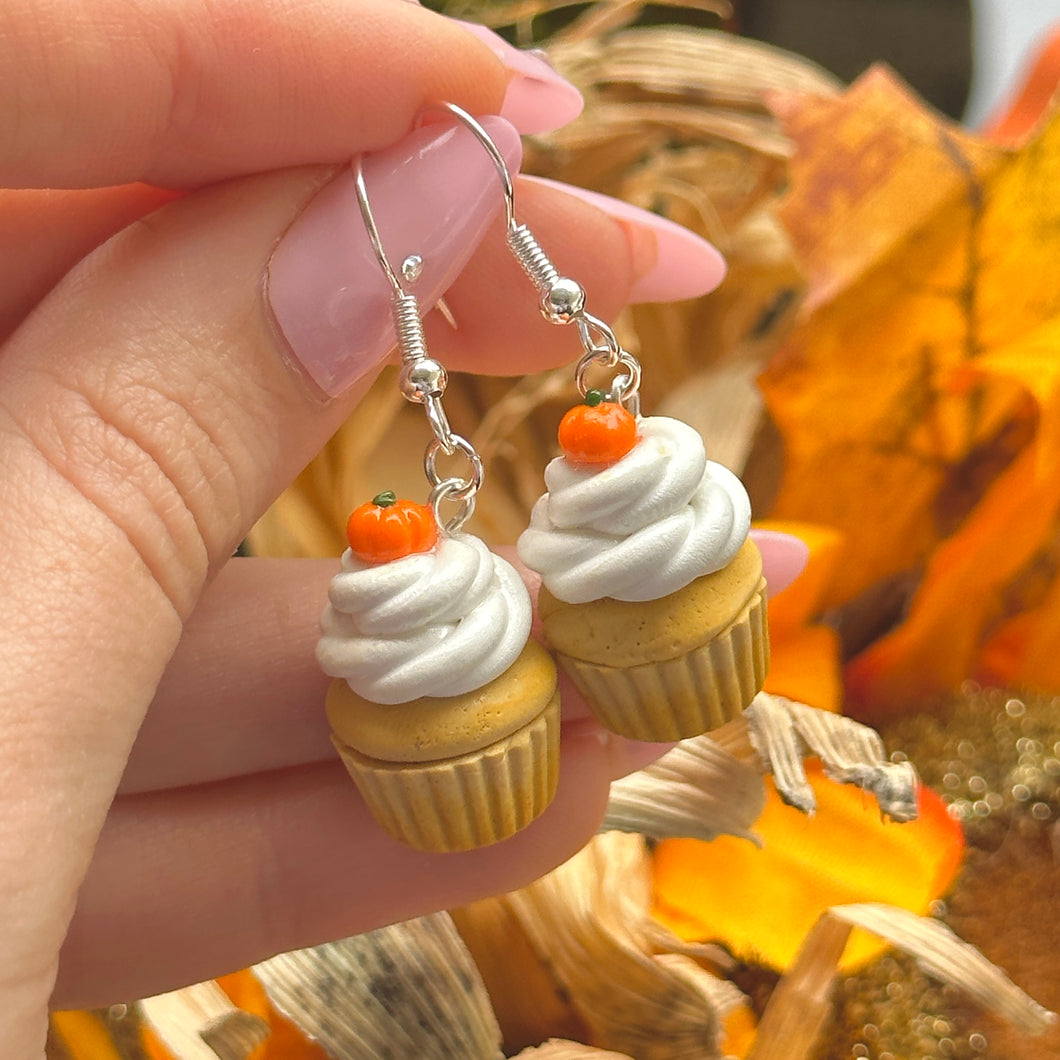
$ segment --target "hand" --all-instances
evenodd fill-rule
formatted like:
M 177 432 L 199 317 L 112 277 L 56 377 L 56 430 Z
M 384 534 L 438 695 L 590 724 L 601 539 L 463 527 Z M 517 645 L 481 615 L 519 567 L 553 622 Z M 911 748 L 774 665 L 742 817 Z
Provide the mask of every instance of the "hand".
M 555 808 L 509 843 L 464 855 L 427 856 L 395 844 L 372 823 L 326 741 L 321 706 L 326 681 L 312 661 L 317 622 L 333 564 L 228 559 L 248 528 L 349 414 L 387 358 L 386 286 L 360 232 L 345 163 L 369 150 L 368 178 L 378 219 L 400 262 L 407 239 L 427 262 L 419 289 L 425 308 L 443 292 L 462 325 L 457 337 L 427 321 L 432 350 L 452 369 L 516 374 L 571 361 L 574 339 L 545 324 L 495 225 L 502 199 L 481 150 L 410 128 L 424 103 L 445 98 L 477 114 L 506 114 L 526 132 L 574 117 L 578 97 L 544 67 L 485 33 L 396 0 L 161 2 L 153 5 L 37 0 L 2 12 L 0 76 L 0 200 L 0 416 L 3 633 L 0 666 L 0 1053 L 13 1060 L 40 1056 L 49 996 L 60 1006 L 99 1004 L 151 993 L 232 969 L 266 956 L 520 885 L 566 858 L 598 827 L 610 780 L 659 752 L 606 737 L 574 709 L 563 742 L 564 778 Z M 568 274 L 586 278 L 594 311 L 606 317 L 626 301 L 690 297 L 712 288 L 723 270 L 711 248 L 649 214 L 544 182 L 519 181 L 519 211 Z M 783 541 L 765 550 L 775 580 L 799 558 Z M 503 122 L 490 127 L 514 161 L 519 145 Z

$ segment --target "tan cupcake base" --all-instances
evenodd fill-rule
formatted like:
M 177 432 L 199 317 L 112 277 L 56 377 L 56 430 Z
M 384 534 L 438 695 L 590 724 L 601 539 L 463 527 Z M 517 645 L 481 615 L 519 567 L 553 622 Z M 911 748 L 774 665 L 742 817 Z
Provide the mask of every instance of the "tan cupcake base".
M 481 749 L 452 758 L 420 763 L 390 763 L 367 758 L 333 735 L 332 740 L 375 818 L 390 834 L 416 848 L 434 852 L 462 851 L 488 845 L 512 836 L 542 813 L 554 796 L 558 780 L 560 725 L 558 691 L 538 716 L 513 733 Z
M 766 584 L 763 578 L 741 613 L 710 641 L 676 659 L 651 662 L 625 668 L 595 664 L 560 654 L 556 656 L 590 705 L 596 718 L 608 729 L 626 737 L 649 742 L 668 742 L 692 737 L 714 729 L 737 717 L 751 702 L 764 683 L 769 663 L 769 642 L 765 594 Z

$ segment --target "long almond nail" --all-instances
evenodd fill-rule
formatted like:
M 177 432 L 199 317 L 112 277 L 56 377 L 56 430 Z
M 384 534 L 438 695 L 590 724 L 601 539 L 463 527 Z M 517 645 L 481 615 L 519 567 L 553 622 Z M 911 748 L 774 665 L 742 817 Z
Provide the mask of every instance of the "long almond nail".
M 390 288 L 371 245 L 358 204 L 352 173 L 347 168 L 314 198 L 280 241 L 268 265 L 267 293 L 273 316 L 295 362 L 327 396 L 336 396 L 383 363 L 394 344 Z M 491 159 L 465 127 L 432 125 L 419 129 L 391 147 L 365 157 L 363 167 L 370 203 L 388 258 L 396 270 L 413 254 L 422 259 L 422 271 L 411 288 L 425 313 L 452 283 L 504 206 L 503 194 Z M 522 159 L 518 132 L 501 118 L 487 117 L 482 122 L 514 173 Z
M 635 281 L 630 293 L 630 302 L 661 302 L 699 297 L 715 289 L 724 277 L 726 269 L 724 258 L 711 243 L 687 229 L 659 215 L 606 195 L 539 177 L 524 177 L 520 179 L 545 185 L 593 205 L 621 224 L 636 229 L 638 234 L 648 233 L 654 238 L 655 253 Z
M 493 31 L 480 24 L 455 20 L 469 33 L 488 46 L 510 72 L 511 76 L 501 110 L 501 115 L 524 134 L 540 133 L 557 129 L 577 118 L 583 109 L 584 102 L 580 91 L 550 66 L 545 59 L 533 53 L 516 48 Z

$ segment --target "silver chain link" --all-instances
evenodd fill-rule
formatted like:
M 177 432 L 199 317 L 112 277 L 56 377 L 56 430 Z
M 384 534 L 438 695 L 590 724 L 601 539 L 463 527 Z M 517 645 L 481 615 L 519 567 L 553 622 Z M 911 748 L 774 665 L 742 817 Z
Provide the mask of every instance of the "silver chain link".
M 623 367 L 626 372 L 613 376 L 607 390 L 608 400 L 623 405 L 635 416 L 640 415 L 640 397 L 639 392 L 642 370 L 640 363 L 633 355 L 623 349 L 613 363 L 607 350 L 602 350 L 596 355 L 589 353 L 580 359 L 575 369 L 575 380 L 582 397 L 586 396 L 590 387 L 587 377 L 589 370 L 597 365 L 608 368 Z
M 454 455 L 457 451 L 466 458 L 472 467 L 469 479 L 462 479 L 451 476 L 442 477 L 436 469 L 438 453 L 446 451 L 438 438 L 427 446 L 424 459 L 424 470 L 430 484 L 435 488 L 447 482 L 452 487 L 448 492 L 448 497 L 453 500 L 462 500 L 473 498 L 481 486 L 484 475 L 483 463 L 480 456 L 469 441 L 458 435 L 452 435 L 453 452 L 445 455 Z

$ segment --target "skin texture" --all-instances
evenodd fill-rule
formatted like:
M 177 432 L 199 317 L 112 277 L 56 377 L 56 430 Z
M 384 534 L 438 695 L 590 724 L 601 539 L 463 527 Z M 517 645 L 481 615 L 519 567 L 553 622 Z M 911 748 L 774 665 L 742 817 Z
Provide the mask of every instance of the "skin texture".
M 341 936 L 520 885 L 572 854 L 598 826 L 610 780 L 660 752 L 604 737 L 565 687 L 564 779 L 554 809 L 500 848 L 442 857 L 419 854 L 390 840 L 369 819 L 328 742 L 322 703 L 328 682 L 312 662 L 317 620 L 334 564 L 228 559 L 247 529 L 356 406 L 373 373 L 332 401 L 311 392 L 280 350 L 262 300 L 263 278 L 271 251 L 307 201 L 352 154 L 401 140 L 424 102 L 444 97 L 478 114 L 502 113 L 514 76 L 493 50 L 449 20 L 398 0 L 326 0 L 306 6 L 271 0 L 129 4 L 115 0 L 19 0 L 0 9 L 0 185 L 0 304 L 1 597 L 5 615 L 0 654 L 0 1056 L 32 1060 L 42 1055 L 47 1005 L 86 1006 L 150 994 L 239 967 L 277 951 Z M 446 295 L 462 326 L 458 340 L 429 328 L 435 354 L 454 370 L 520 372 L 568 362 L 574 349 L 539 318 L 520 273 L 493 232 Z M 593 310 L 609 317 L 649 273 L 658 298 L 668 263 L 652 229 L 551 186 L 521 182 L 520 211 L 570 275 L 593 275 Z M 781 542 L 767 558 L 781 579 L 799 557 Z

